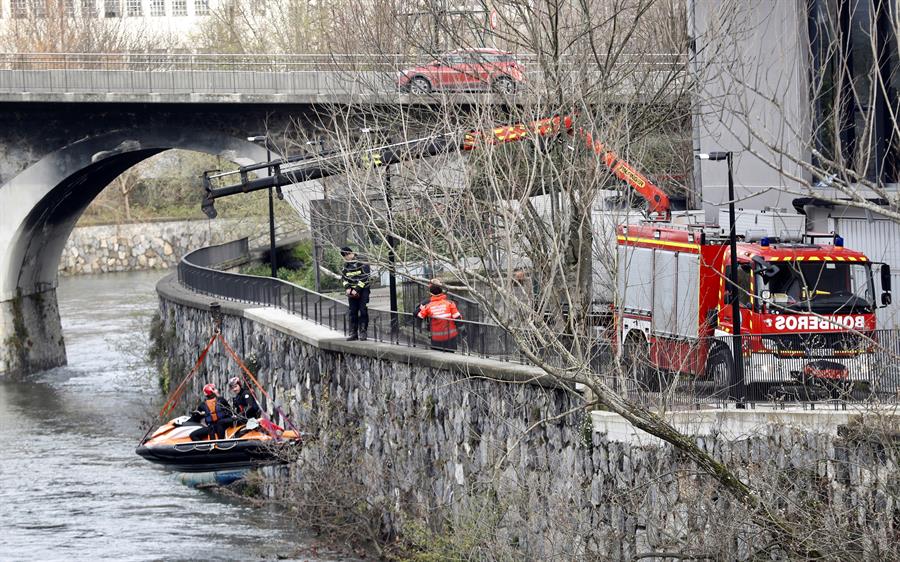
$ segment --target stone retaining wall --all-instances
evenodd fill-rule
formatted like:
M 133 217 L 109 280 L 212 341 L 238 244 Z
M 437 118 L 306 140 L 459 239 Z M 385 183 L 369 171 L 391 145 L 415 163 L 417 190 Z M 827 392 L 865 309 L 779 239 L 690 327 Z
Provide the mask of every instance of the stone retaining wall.
M 264 219 L 224 219 L 156 222 L 76 227 L 68 239 L 59 262 L 59 270 L 61 275 L 70 275 L 155 269 L 163 269 L 175 266 L 183 255 L 194 249 L 224 242 L 247 236 L 251 237 L 251 246 L 268 242 L 268 224 Z M 276 236 L 281 237 L 287 229 L 283 224 L 276 224 Z
M 614 441 L 593 429 L 588 415 L 571 412 L 581 399 L 576 392 L 535 380 L 532 369 L 445 354 L 374 343 L 349 343 L 323 329 L 274 311 L 265 314 L 225 302 L 224 336 L 248 360 L 272 398 L 285 404 L 301 427 L 318 435 L 306 448 L 297 482 L 309 474 L 332 474 L 333 486 L 359 485 L 373 509 L 380 511 L 385 532 L 402 534 L 415 526 L 454 536 L 467 532 L 477 537 L 482 559 L 506 553 L 510 559 L 533 559 L 665 560 L 678 559 L 784 559 L 770 533 L 751 522 L 748 513 L 669 445 L 640 445 Z M 846 436 L 773 425 L 735 441 L 714 433 L 696 438 L 703 448 L 734 466 L 786 519 L 809 535 L 810 545 L 833 553 L 849 547 L 863 559 L 896 559 L 898 555 L 898 452 L 892 441 Z M 160 283 L 163 360 L 169 373 L 185 373 L 210 335 L 212 321 L 202 299 L 195 299 L 169 279 Z M 221 349 L 214 349 L 203 372 L 191 382 L 194 397 L 208 379 L 220 384 L 238 371 Z M 322 451 L 341 451 L 350 462 L 332 465 L 335 457 Z M 279 322 L 264 318 L 289 317 Z

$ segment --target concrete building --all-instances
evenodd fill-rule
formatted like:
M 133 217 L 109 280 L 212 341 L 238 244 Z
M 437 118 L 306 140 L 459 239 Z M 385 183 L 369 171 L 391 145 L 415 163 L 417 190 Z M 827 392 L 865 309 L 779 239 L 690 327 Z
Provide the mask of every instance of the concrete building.
M 889 0 L 832 1 L 828 0 L 693 0 L 688 2 L 690 33 L 693 39 L 693 70 L 698 82 L 694 119 L 694 147 L 697 152 L 733 151 L 737 208 L 784 208 L 807 213 L 807 229 L 842 234 L 847 246 L 864 252 L 873 260 L 891 264 L 895 288 L 900 288 L 900 225 L 877 212 L 878 206 L 897 209 L 900 147 L 895 116 L 900 104 L 900 61 L 897 38 L 898 4 Z M 707 221 L 716 222 L 719 206 L 727 203 L 727 168 L 724 162 L 701 161 L 695 167 L 696 204 L 705 210 Z M 849 196 L 829 186 L 834 178 L 822 170 L 835 169 L 828 161 L 837 161 L 857 176 L 856 191 L 876 208 L 865 211 L 840 203 Z M 900 305 L 880 311 L 883 327 L 900 326 Z

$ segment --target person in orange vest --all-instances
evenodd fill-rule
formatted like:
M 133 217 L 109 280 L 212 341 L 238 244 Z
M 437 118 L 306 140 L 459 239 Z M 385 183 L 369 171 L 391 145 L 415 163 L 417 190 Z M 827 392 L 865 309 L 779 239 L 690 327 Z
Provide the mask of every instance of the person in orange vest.
M 230 408 L 227 401 L 219 396 L 216 386 L 211 383 L 207 383 L 203 388 L 204 398 L 199 405 L 198 410 L 205 419 L 209 438 L 224 439 L 226 436 L 226 429 L 233 423 L 234 419 Z
M 455 351 L 457 347 L 457 339 L 459 332 L 455 321 L 463 319 L 455 303 L 448 299 L 439 280 L 433 279 L 428 287 L 431 296 L 429 301 L 420 305 L 417 315 L 420 319 L 431 319 L 431 348 L 445 351 Z

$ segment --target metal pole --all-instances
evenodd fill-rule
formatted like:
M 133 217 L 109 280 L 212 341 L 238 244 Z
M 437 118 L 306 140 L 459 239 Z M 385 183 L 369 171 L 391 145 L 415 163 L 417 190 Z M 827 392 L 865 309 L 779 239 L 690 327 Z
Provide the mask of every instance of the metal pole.
M 397 295 L 396 272 L 396 240 L 392 232 L 393 227 L 392 212 L 391 185 L 391 170 L 390 166 L 386 166 L 385 173 L 385 191 L 388 215 L 388 233 L 387 240 L 389 247 L 388 255 L 389 267 L 389 299 L 391 315 L 390 322 L 392 338 L 397 336 L 399 332 L 398 302 Z
M 727 154 L 729 210 L 730 270 L 729 282 L 731 286 L 733 341 L 732 349 L 734 367 L 732 373 L 732 380 L 730 386 L 730 398 L 738 401 L 738 407 L 743 407 L 742 401 L 745 399 L 744 370 L 741 329 L 740 297 L 738 279 L 738 259 L 736 245 L 736 224 L 734 200 L 735 202 L 732 160 L 733 154 L 730 150 Z
M 270 254 L 271 275 L 273 278 L 277 278 L 277 262 L 275 240 L 274 207 L 272 187 L 268 187 L 269 219 Z M 266 139 L 267 163 L 271 163 L 271 152 L 268 146 L 268 139 Z M 271 168 L 267 168 L 269 177 L 272 173 Z

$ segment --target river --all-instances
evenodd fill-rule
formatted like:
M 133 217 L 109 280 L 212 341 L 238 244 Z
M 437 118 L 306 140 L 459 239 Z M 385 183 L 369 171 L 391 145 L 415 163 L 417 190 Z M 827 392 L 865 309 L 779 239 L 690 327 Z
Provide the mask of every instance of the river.
M 136 456 L 133 451 L 143 433 L 140 427 L 159 403 L 159 395 L 145 356 L 149 318 L 157 307 L 154 287 L 160 272 L 87 276 L 61 279 L 58 294 L 69 364 L 28 378 L 21 382 L 0 379 L 0 516 L 4 522 L 0 535 L 0 560 L 212 560 L 325 559 L 308 534 L 299 533 L 275 513 L 179 484 L 170 473 Z

